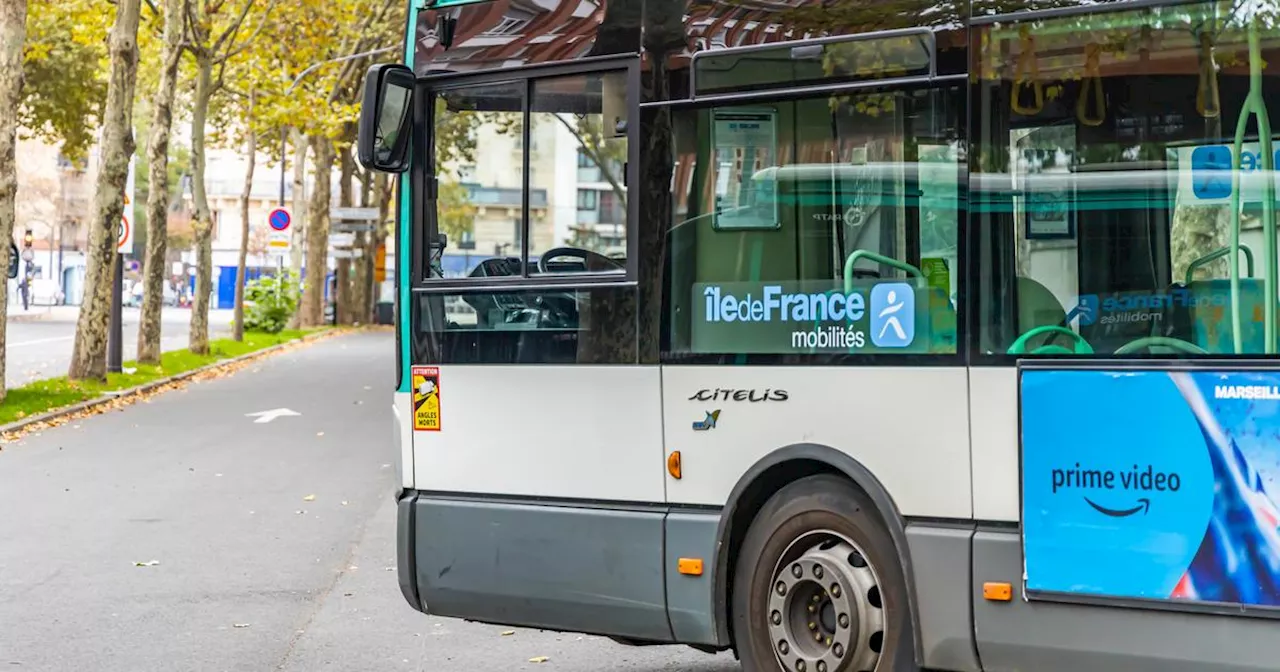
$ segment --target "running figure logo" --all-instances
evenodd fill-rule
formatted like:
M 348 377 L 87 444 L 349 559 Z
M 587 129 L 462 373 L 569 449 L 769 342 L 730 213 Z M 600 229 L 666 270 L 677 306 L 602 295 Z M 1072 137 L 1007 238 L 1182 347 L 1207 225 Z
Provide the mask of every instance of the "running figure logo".
M 905 283 L 887 283 L 874 286 L 870 298 L 870 308 L 871 314 L 870 325 L 872 342 L 876 347 L 891 348 L 901 348 L 910 346 L 914 339 L 915 297 L 914 287 Z

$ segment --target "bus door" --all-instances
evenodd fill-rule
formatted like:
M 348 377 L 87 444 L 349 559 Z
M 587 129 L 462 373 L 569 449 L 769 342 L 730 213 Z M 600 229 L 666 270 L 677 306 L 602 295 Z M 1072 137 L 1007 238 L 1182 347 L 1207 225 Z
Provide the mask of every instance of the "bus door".
M 427 179 L 423 251 L 428 271 L 412 304 L 414 402 L 435 410 L 414 431 L 416 569 L 419 591 L 429 613 L 535 627 L 669 641 L 662 570 L 663 474 L 659 370 L 637 365 L 637 291 L 627 256 L 635 146 L 635 124 L 628 124 L 635 64 L 624 62 L 439 80 L 431 94 L 431 174 Z

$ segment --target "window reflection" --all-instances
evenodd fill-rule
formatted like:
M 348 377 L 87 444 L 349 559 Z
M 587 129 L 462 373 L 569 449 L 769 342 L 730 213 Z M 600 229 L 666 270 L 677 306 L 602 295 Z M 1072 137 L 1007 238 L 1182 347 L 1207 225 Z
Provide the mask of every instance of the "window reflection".
M 955 354 L 962 147 L 957 129 L 959 88 L 925 90 L 894 90 L 686 111 L 675 114 L 675 210 L 668 248 L 671 254 L 668 356 L 703 355 L 747 363 L 770 357 L 784 361 L 812 361 L 812 357 L 875 354 Z M 810 303 L 803 309 L 781 305 L 797 296 Z M 762 302 L 771 291 L 779 301 L 771 308 Z
M 549 221 L 536 228 L 531 244 L 531 256 L 537 255 L 533 273 L 600 272 L 625 270 L 628 199 L 625 171 L 627 166 L 626 79 L 622 71 L 543 79 L 534 82 L 531 115 L 531 134 L 543 144 L 530 155 L 538 177 L 535 183 L 550 193 Z
M 1259 354 L 1276 352 L 1276 267 L 1263 259 L 1276 242 L 1274 219 L 1262 205 L 1275 200 L 1263 189 L 1275 181 L 1271 138 L 1259 138 L 1256 118 L 1279 108 L 1280 6 L 1273 0 L 1262 3 L 1213 2 L 976 27 L 975 69 L 981 80 L 980 127 L 970 193 L 983 231 L 978 289 L 984 353 L 1138 355 Z M 1232 186 L 1233 156 L 1243 165 L 1241 184 Z M 1241 200 L 1238 216 L 1231 211 L 1233 193 Z M 1250 68 L 1260 75 L 1257 87 L 1250 88 Z M 1242 278 L 1233 290 L 1232 263 Z M 1241 246 L 1237 253 L 1231 246 L 1235 229 Z M 1257 106 L 1245 108 L 1252 89 Z

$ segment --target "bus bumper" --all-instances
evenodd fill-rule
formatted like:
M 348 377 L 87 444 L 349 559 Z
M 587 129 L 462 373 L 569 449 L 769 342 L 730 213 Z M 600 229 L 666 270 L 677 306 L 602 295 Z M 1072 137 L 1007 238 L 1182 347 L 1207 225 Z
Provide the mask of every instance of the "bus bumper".
M 416 576 L 416 561 L 414 551 L 414 512 L 417 495 L 413 490 L 402 490 L 397 502 L 397 559 L 396 563 L 399 585 L 405 600 L 417 611 L 426 613 L 419 594 Z

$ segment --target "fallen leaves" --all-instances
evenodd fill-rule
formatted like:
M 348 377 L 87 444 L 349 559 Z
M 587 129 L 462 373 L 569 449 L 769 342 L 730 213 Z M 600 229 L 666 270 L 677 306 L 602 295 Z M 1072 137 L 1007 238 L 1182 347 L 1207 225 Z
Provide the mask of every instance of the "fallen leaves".
M 301 339 L 270 347 L 245 355 L 243 359 L 218 362 L 178 379 L 156 384 L 143 390 L 123 390 L 106 393 L 101 397 L 85 402 L 89 406 L 27 424 L 11 431 L 0 434 L 0 444 L 15 443 L 34 434 L 73 422 L 115 411 L 122 411 L 127 407 L 137 403 L 150 403 L 153 398 L 166 393 L 183 390 L 192 383 L 225 378 L 250 366 L 261 363 L 263 359 L 310 346 L 319 340 L 345 333 L 342 329 L 330 329 L 306 339 Z M 25 413 L 18 413 L 19 419 L 27 419 Z
M 539 656 L 532 658 L 530 658 L 528 662 L 533 663 L 544 663 L 549 661 L 549 657 L 545 656 Z
M 135 561 L 134 564 L 135 567 L 149 567 L 158 565 L 161 563 L 157 560 L 152 560 L 148 561 Z
M 303 497 L 303 500 L 308 502 L 315 501 L 316 497 L 316 495 L 312 494 L 310 494 Z

